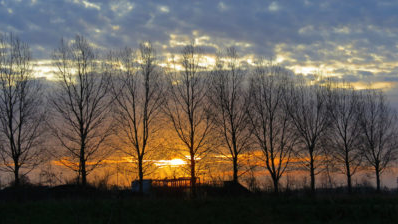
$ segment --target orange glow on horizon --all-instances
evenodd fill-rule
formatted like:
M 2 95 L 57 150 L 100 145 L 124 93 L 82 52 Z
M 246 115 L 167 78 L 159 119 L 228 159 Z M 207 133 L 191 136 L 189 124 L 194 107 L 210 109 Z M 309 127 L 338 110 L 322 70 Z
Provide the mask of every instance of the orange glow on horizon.
M 187 164 L 187 162 L 181 159 L 177 158 L 174 158 L 170 160 L 157 160 L 153 163 L 158 167 L 163 167 L 167 166 L 176 167 L 183 166 Z

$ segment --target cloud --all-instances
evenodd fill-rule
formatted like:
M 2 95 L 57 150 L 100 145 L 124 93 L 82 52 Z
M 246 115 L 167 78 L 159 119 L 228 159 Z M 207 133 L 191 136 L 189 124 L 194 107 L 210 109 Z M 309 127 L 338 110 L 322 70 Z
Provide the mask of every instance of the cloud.
M 275 12 L 280 10 L 280 7 L 277 2 L 273 2 L 268 6 L 268 10 L 272 12 Z
M 137 47 L 139 42 L 149 40 L 157 47 L 159 52 L 177 53 L 183 44 L 193 41 L 204 48 L 208 54 L 213 54 L 224 47 L 236 46 L 242 57 L 251 58 L 258 56 L 273 59 L 295 72 L 307 74 L 317 72 L 354 81 L 367 80 L 394 81 L 398 73 L 398 14 L 398 5 L 397 1 L 379 0 L 346 1 L 310 0 L 289 1 L 285 0 L 222 1 L 206 0 L 193 2 L 172 0 L 156 1 L 136 1 L 120 0 L 116 1 L 96 0 L 63 0 L 57 1 L 29 0 L 19 1 L 0 1 L 0 30 L 4 32 L 13 32 L 29 43 L 36 58 L 48 59 L 62 37 L 71 38 L 76 34 L 81 34 L 101 49 L 121 48 L 125 46 Z

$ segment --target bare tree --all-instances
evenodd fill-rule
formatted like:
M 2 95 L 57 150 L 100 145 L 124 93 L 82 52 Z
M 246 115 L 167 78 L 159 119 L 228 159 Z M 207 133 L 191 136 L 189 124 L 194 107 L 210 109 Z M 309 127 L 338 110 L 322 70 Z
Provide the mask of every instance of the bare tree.
M 227 149 L 225 154 L 225 150 L 219 150 L 219 152 L 232 161 L 233 168 L 233 181 L 238 184 L 238 172 L 240 167 L 239 160 L 241 154 L 248 150 L 251 144 L 251 133 L 249 125 L 248 114 L 246 113 L 248 105 L 244 86 L 245 74 L 240 68 L 239 61 L 235 48 L 231 47 L 226 49 L 226 56 L 218 58 L 215 69 L 211 72 L 211 86 L 209 92 L 209 97 L 212 107 L 217 133 L 222 141 L 222 149 Z
M 209 150 L 210 137 L 213 127 L 211 115 L 209 112 L 209 104 L 206 97 L 207 85 L 208 84 L 206 75 L 200 67 L 201 58 L 199 49 L 193 45 L 189 45 L 184 47 L 181 53 L 182 59 L 181 63 L 182 71 L 175 71 L 169 75 L 169 92 L 168 99 L 165 105 L 164 110 L 178 138 L 183 144 L 185 150 L 189 157 L 189 163 L 191 183 L 191 196 L 196 197 L 197 164 L 197 160 L 204 158 Z
M 110 109 L 109 105 L 110 99 L 108 93 L 110 86 L 110 79 L 108 74 L 101 71 L 98 57 L 88 42 L 81 36 L 77 35 L 74 40 L 68 44 L 62 40 L 59 48 L 54 51 L 53 57 L 54 63 L 57 69 L 56 74 L 58 78 L 58 87 L 55 91 L 51 103 L 54 114 L 54 120 L 50 125 L 54 135 L 60 144 L 60 150 L 62 158 L 59 160 L 62 164 L 78 173 L 78 182 L 84 186 L 87 184 L 87 176 L 89 172 L 96 168 L 109 153 L 109 151 L 104 149 L 105 144 L 112 133 L 111 122 L 109 121 Z
M 303 147 L 303 150 L 298 151 L 298 156 L 302 157 L 305 166 L 304 167 L 308 169 L 310 173 L 311 185 L 311 191 L 315 193 L 315 177 L 319 172 L 320 168 L 318 160 L 322 160 L 322 149 L 320 146 L 322 139 L 325 135 L 329 126 L 330 120 L 327 111 L 327 101 L 325 87 L 317 85 L 308 85 L 304 80 L 299 80 L 288 92 L 286 96 L 286 107 L 291 119 L 299 141 Z
M 279 66 L 265 66 L 261 64 L 255 69 L 254 74 L 250 81 L 250 92 L 249 96 L 251 101 L 251 106 L 247 109 L 256 143 L 263 153 L 266 167 L 270 175 L 273 182 L 274 191 L 277 193 L 279 190 L 279 181 L 289 164 L 294 146 L 296 142 L 296 137 L 294 132 L 292 132 L 293 127 L 288 113 L 284 106 L 284 101 L 287 84 L 290 82 L 288 72 Z
M 147 166 L 144 166 L 144 161 L 149 161 L 148 156 L 156 147 L 155 138 L 161 126 L 159 126 L 161 107 L 165 101 L 162 74 L 160 69 L 157 65 L 155 51 L 150 42 L 140 44 L 138 55 L 136 58 L 132 49 L 128 48 L 121 52 L 116 64 L 123 68 L 118 70 L 119 74 L 115 77 L 116 80 L 112 89 L 116 100 L 115 115 L 115 119 L 118 123 L 118 129 L 120 139 L 123 144 L 122 151 L 133 158 L 137 161 L 140 193 L 144 192 L 142 183 Z
M 0 131 L 0 153 L 3 163 L 2 169 L 14 173 L 14 186 L 20 185 L 20 177 L 28 173 L 40 163 L 43 150 L 42 143 L 44 132 L 45 111 L 43 105 L 43 97 L 39 82 L 35 80 L 32 73 L 31 54 L 28 45 L 20 41 L 19 38 L 12 35 L 3 35 L 0 32 Z
M 329 114 L 331 121 L 327 141 L 327 147 L 332 150 L 331 154 L 337 164 L 337 168 L 344 174 L 346 175 L 347 181 L 347 187 L 349 192 L 352 192 L 352 177 L 358 169 L 362 160 L 359 148 L 360 140 L 360 127 L 361 105 L 361 95 L 350 86 L 330 86 L 333 88 L 329 88 L 328 98 Z
M 397 119 L 396 114 L 385 99 L 383 92 L 375 90 L 369 90 L 364 93 L 363 113 L 360 120 L 362 139 L 362 153 L 368 164 L 375 169 L 377 191 L 380 191 L 381 185 L 380 177 L 383 172 L 393 161 L 397 159 L 398 147 L 397 136 L 398 138 Z

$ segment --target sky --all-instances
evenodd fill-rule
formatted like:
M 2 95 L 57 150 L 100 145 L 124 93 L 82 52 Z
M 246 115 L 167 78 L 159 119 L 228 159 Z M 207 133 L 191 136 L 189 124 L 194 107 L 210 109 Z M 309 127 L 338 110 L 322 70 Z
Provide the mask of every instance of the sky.
M 183 45 L 192 42 L 202 47 L 207 54 L 212 55 L 226 47 L 235 46 L 240 56 L 249 62 L 258 56 L 273 60 L 298 74 L 302 73 L 306 75 L 317 74 L 337 77 L 353 84 L 358 88 L 364 88 L 369 85 L 374 88 L 380 88 L 386 91 L 394 105 L 398 104 L 398 0 L 282 0 L 278 1 L 260 0 L 237 0 L 225 1 L 212 0 L 190 1 L 164 0 L 160 1 L 142 0 L 138 1 L 110 0 L 0 0 L 0 31 L 14 33 L 30 45 L 34 57 L 43 68 L 38 70 L 39 73 L 50 73 L 46 66 L 53 50 L 57 47 L 61 38 L 71 39 L 77 34 L 83 35 L 97 48 L 101 50 L 118 49 L 127 46 L 136 48 L 141 41 L 151 41 L 162 55 L 177 53 Z
M 121 0 L 0 0 L 0 33 L 14 33 L 30 45 L 35 62 L 35 71 L 38 76 L 52 76 L 51 54 L 62 38 L 70 40 L 77 34 L 83 35 L 96 49 L 103 51 L 120 49 L 128 46 L 136 49 L 141 41 L 151 41 L 161 57 L 178 53 L 184 45 L 193 42 L 204 49 L 205 54 L 211 57 L 218 51 L 228 47 L 235 46 L 243 60 L 251 63 L 259 56 L 280 64 L 298 74 L 302 73 L 310 79 L 315 74 L 336 77 L 351 83 L 358 89 L 369 87 L 383 89 L 396 109 L 398 109 L 398 0 L 228 0 L 204 0 L 198 1 L 178 0 L 160 0 L 156 1 L 146 0 L 133 1 Z

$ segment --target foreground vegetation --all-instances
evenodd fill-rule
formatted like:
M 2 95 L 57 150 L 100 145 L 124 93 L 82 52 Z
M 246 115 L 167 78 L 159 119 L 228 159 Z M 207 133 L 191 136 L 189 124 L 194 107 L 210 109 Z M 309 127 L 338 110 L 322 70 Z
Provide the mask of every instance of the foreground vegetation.
M 27 200 L 16 199 L 0 201 L 0 223 L 83 223 L 87 224 L 92 223 L 398 223 L 398 197 L 395 193 L 383 194 L 359 194 L 350 195 L 339 193 L 319 193 L 315 196 L 311 197 L 302 192 L 297 192 L 289 194 L 285 193 L 277 196 L 269 194 L 261 194 L 246 196 L 232 196 L 204 197 L 193 200 L 185 198 L 157 197 L 153 196 L 137 197 L 125 192 L 125 194 L 116 196 L 104 194 L 100 196 L 86 193 L 84 197 L 79 196 L 71 197 L 31 199 Z

